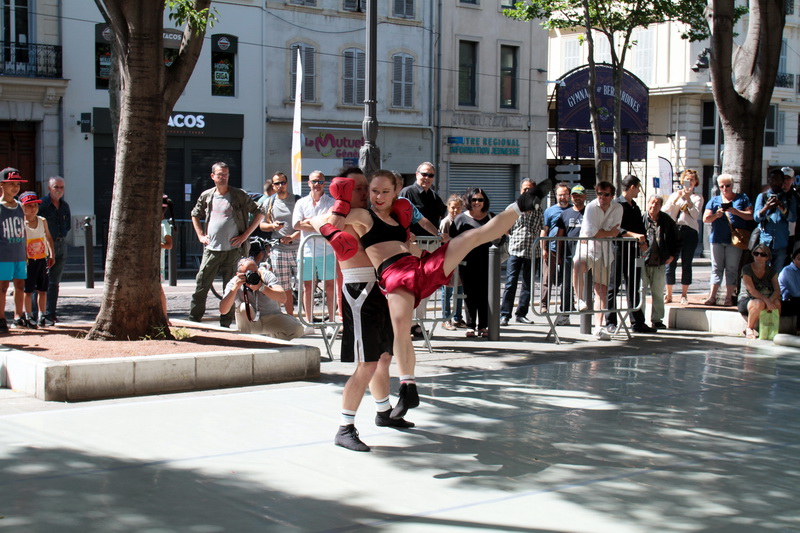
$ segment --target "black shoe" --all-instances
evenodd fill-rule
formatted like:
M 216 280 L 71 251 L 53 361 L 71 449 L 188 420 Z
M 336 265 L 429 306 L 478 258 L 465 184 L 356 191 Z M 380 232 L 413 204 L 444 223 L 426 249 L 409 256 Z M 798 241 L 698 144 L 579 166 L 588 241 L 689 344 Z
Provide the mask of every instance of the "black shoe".
M 421 327 L 418 325 L 414 325 L 411 329 L 411 335 L 416 339 L 423 339 L 424 337 L 423 331 Z
M 0 334 L 7 334 L 9 333 L 9 329 L 6 318 L 2 318 L 1 320 L 0 318 Z
M 404 429 L 411 428 L 415 426 L 414 422 L 407 421 L 403 418 L 396 419 L 392 419 L 390 415 L 390 411 L 377 412 L 375 419 L 375 424 L 380 427 L 391 427 Z
M 636 324 L 638 325 L 633 325 L 631 329 L 635 332 L 638 333 L 655 333 L 657 330 L 644 324 Z
M 26 314 L 24 318 L 28 328 L 31 329 L 37 329 L 37 326 L 36 321 L 32 314 Z
M 399 419 L 403 418 L 409 409 L 417 407 L 419 404 L 419 398 L 417 390 L 416 383 L 403 383 L 400 387 L 398 395 L 398 401 L 395 407 L 391 412 L 390 417 L 394 419 Z
M 652 322 L 652 328 L 656 329 L 657 330 L 663 329 L 667 329 L 667 327 L 662 321 Z
M 46 326 L 47 325 L 46 320 L 47 319 L 43 316 L 40 316 L 38 320 L 38 327 L 42 328 Z M 53 323 L 52 321 L 50 325 L 54 325 L 54 321 Z
M 509 322 L 509 318 L 504 316 L 500 318 L 500 326 L 508 326 Z
M 355 451 L 366 452 L 370 451 L 369 446 L 362 442 L 359 437 L 358 432 L 353 424 L 344 426 L 340 426 L 335 437 L 335 445 Z
M 26 321 L 24 317 L 19 317 L 21 318 L 17 318 L 13 319 L 11 327 L 17 329 L 27 329 L 28 327 L 27 321 Z
M 533 321 L 530 320 L 524 316 L 518 316 L 516 317 L 516 321 L 517 323 L 526 324 L 533 324 Z

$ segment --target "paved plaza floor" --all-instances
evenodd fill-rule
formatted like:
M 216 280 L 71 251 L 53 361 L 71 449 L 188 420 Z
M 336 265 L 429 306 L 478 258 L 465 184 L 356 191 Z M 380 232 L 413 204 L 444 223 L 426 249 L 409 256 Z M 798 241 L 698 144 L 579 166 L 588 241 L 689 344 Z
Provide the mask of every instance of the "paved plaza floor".
M 342 379 L 75 404 L 51 404 L 0 393 L 0 530 L 27 532 L 175 532 L 346 531 L 707 532 L 800 531 L 800 352 L 759 342 L 737 345 L 708 341 L 702 349 L 620 350 L 618 354 L 585 350 L 576 355 L 436 373 L 419 379 L 422 404 L 407 415 L 418 427 L 404 431 L 375 427 L 373 399 L 365 397 L 356 422 L 371 453 L 357 453 L 334 446 Z

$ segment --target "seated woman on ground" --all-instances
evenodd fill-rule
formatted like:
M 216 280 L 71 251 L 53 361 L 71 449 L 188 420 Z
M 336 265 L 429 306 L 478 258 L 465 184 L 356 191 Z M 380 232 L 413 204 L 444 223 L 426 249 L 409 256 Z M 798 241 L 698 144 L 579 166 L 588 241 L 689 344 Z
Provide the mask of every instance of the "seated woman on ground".
M 486 225 L 455 237 L 432 253 L 423 252 L 420 257 L 413 255 L 407 242 L 411 203 L 397 198 L 398 179 L 391 171 L 379 170 L 372 175 L 370 182 L 370 195 L 371 209 L 350 209 L 345 200 L 351 198 L 347 192 L 337 193 L 337 188 L 332 184 L 331 193 L 337 201 L 332 213 L 337 216 L 346 215 L 344 224 L 352 226 L 361 239 L 361 243 L 377 272 L 381 288 L 387 297 L 394 334 L 393 352 L 399 368 L 401 384 L 398 403 L 391 414 L 391 418 L 402 418 L 409 408 L 416 407 L 419 403 L 414 374 L 416 361 L 413 344 L 409 335 L 413 310 L 422 298 L 428 297 L 439 287 L 448 283 L 454 269 L 473 248 L 502 236 L 509 230 L 522 212 L 532 210 L 547 193 L 541 187 L 528 191 Z M 329 240 L 338 254 L 358 247 L 347 239 L 353 237 L 326 223 L 329 219 L 317 217 L 312 223 Z
M 751 339 L 758 337 L 757 328 L 761 310 L 776 310 L 780 313 L 781 305 L 781 296 L 778 279 L 778 274 L 769 264 L 771 253 L 769 247 L 762 243 L 755 246 L 752 251 L 754 262 L 744 266 L 742 272 L 742 276 L 747 294 L 738 301 L 738 310 L 747 321 L 746 338 Z

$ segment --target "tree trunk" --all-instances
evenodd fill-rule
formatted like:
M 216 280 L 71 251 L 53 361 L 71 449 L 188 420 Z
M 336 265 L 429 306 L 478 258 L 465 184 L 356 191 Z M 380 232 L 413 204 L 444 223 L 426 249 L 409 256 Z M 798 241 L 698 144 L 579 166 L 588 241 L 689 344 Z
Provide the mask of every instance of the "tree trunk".
M 593 143 L 595 172 L 596 176 L 595 183 L 601 181 L 601 166 L 602 162 L 601 143 L 601 138 L 597 104 L 595 99 L 596 75 L 596 64 L 594 54 L 594 36 L 592 32 L 591 15 L 589 0 L 583 0 L 582 3 L 584 11 L 584 24 L 588 48 L 589 75 L 588 86 L 588 91 L 591 96 L 589 99 L 590 123 Z M 609 39 L 610 48 L 612 47 L 611 40 Z
M 96 323 L 86 338 L 97 340 L 167 338 L 171 336 L 161 307 L 158 256 L 160 249 L 159 227 L 166 160 L 166 127 L 171 110 L 189 78 L 199 55 L 205 30 L 185 30 L 181 49 L 175 61 L 169 68 L 165 66 L 162 40 L 164 0 L 141 0 L 137 2 L 122 0 L 102 0 L 107 12 L 103 14 L 112 25 L 121 80 L 119 126 L 116 148 L 116 158 L 103 298 Z M 209 7 L 210 0 L 195 1 L 195 8 Z
M 785 0 L 751 0 L 747 34 L 741 47 L 735 47 L 733 42 L 734 24 L 734 0 L 712 0 L 711 72 L 713 96 L 720 116 L 725 142 L 722 171 L 733 175 L 739 191 L 754 198 L 762 189 L 762 174 L 764 127 L 777 74 L 785 19 Z

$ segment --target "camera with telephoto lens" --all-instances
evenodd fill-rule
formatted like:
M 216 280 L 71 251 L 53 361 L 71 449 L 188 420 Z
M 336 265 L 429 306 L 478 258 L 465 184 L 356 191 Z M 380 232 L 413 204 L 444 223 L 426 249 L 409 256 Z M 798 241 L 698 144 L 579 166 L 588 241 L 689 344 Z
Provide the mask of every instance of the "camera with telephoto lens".
M 248 271 L 245 275 L 245 280 L 248 285 L 257 285 L 261 283 L 261 277 L 257 271 Z

